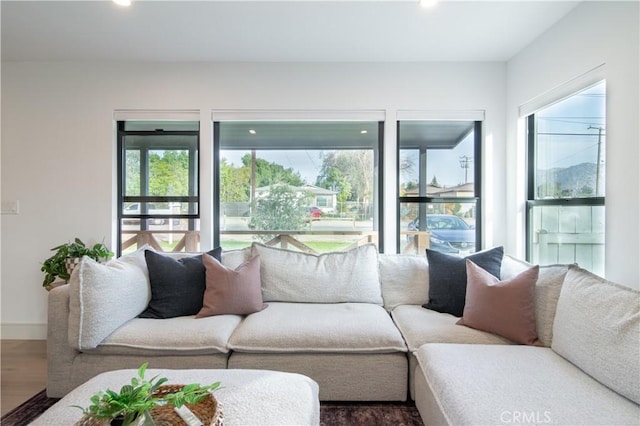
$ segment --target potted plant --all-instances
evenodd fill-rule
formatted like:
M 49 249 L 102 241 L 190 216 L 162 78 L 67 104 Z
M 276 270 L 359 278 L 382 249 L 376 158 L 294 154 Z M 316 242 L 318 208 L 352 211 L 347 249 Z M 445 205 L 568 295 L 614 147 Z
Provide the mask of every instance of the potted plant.
M 103 243 L 97 243 L 90 247 L 86 246 L 79 238 L 75 238 L 73 243 L 66 243 L 55 247 L 50 250 L 57 252 L 54 255 L 45 260 L 41 268 L 45 275 L 43 282 L 43 287 L 48 288 L 55 280 L 58 277 L 66 281 L 70 278 L 71 273 L 73 269 L 83 256 L 88 256 L 97 261 L 104 261 L 114 256 L 114 253 L 109 250 Z
M 134 424 L 144 426 L 155 425 L 151 413 L 154 407 L 168 405 L 178 408 L 182 407 L 185 403 L 196 404 L 205 398 L 211 396 L 210 392 L 220 388 L 220 381 L 207 386 L 202 386 L 195 384 L 180 386 L 176 392 L 162 392 L 161 386 L 169 379 L 155 376 L 147 381 L 144 377 L 148 363 L 143 363 L 138 370 L 138 376 L 131 379 L 131 383 L 122 386 L 119 393 L 109 389 L 94 394 L 90 399 L 91 405 L 85 408 L 78 406 L 73 406 L 82 409 L 84 416 L 80 424 L 94 424 L 96 420 L 105 424 L 109 421 L 111 425 L 120 424 L 127 426 Z

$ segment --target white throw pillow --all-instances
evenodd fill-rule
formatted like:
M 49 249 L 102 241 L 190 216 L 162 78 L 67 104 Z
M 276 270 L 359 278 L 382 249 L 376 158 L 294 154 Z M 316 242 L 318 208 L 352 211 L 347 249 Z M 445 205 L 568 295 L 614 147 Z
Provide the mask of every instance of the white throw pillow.
M 383 303 L 379 276 L 377 247 L 371 243 L 345 252 L 339 252 L 316 255 L 269 247 L 255 242 L 252 246 L 253 255 L 259 255 L 261 260 L 261 279 L 264 302 L 276 301 L 285 302 L 318 303 L 334 303 L 355 302 L 379 304 Z
M 85 256 L 74 270 L 69 282 L 70 305 L 68 338 L 70 344 L 74 349 L 82 350 L 94 348 L 115 330 L 141 313 L 146 307 L 150 298 L 150 291 L 148 275 L 143 250 L 138 251 L 113 260 L 105 264 L 101 264 Z

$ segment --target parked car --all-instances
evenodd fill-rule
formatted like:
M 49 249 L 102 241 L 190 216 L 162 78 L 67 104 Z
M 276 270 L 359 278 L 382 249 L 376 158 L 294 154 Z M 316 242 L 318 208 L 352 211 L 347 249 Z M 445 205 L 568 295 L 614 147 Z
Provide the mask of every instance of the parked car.
M 313 220 L 319 220 L 323 213 L 321 209 L 317 207 L 313 206 L 312 206 L 308 208 L 308 212 L 312 219 Z
M 164 209 L 158 209 L 155 205 L 150 203 L 148 206 L 147 214 L 158 214 L 167 215 L 172 214 L 172 210 L 168 208 Z M 140 214 L 140 203 L 132 203 L 123 210 L 123 214 Z M 150 218 L 150 223 L 154 225 L 161 225 L 169 223 L 169 219 L 163 218 Z M 138 223 L 140 219 L 124 219 L 125 222 Z M 178 219 L 173 219 L 174 224 L 178 224 L 180 220 Z
M 426 230 L 430 232 L 430 249 L 445 253 L 464 255 L 475 251 L 476 247 L 475 239 L 476 235 L 475 229 L 458 216 L 443 214 L 426 214 Z M 408 231 L 416 231 L 420 230 L 420 223 L 418 217 L 408 224 Z

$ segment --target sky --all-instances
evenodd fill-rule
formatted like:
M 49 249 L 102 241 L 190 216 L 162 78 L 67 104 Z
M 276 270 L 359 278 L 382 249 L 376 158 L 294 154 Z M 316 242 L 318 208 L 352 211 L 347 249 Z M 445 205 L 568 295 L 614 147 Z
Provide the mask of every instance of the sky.
M 597 157 L 599 135 L 601 140 L 601 161 L 604 162 L 606 132 L 605 125 L 605 83 L 603 82 L 582 92 L 548 107 L 536 113 L 537 120 L 538 148 L 536 159 L 538 163 L 538 169 L 564 168 L 583 163 L 596 163 Z M 565 134 L 560 137 L 557 133 Z
M 586 162 L 595 163 L 597 158 L 599 128 L 601 128 L 601 161 L 604 162 L 604 145 L 606 132 L 604 128 L 605 109 L 603 99 L 605 91 L 604 82 L 537 112 L 538 149 L 537 154 L 538 169 L 563 168 Z M 462 156 L 473 157 L 473 134 L 470 135 L 452 150 L 429 150 L 427 157 L 427 181 L 431 182 L 435 175 L 440 185 L 450 187 L 465 183 L 465 169 L 461 167 L 460 160 Z M 299 171 L 305 183 L 314 184 L 322 166 L 322 155 L 326 150 L 258 150 L 257 154 L 259 158 Z M 402 184 L 409 181 L 418 182 L 418 160 L 416 152 L 401 155 L 401 159 L 408 158 L 414 165 L 412 170 L 401 174 L 400 180 Z M 221 150 L 221 157 L 236 166 L 242 165 L 240 158 L 250 151 Z M 475 165 L 471 163 L 467 171 L 467 181 L 472 183 Z M 551 133 L 571 134 L 558 136 Z
M 286 151 L 282 150 L 275 151 L 259 150 L 256 157 L 281 165 L 286 168 L 290 168 L 299 171 L 304 181 L 309 184 L 315 184 L 318 175 L 321 169 L 322 163 L 321 155 L 325 150 L 290 150 Z M 251 152 L 250 151 L 238 150 L 221 150 L 221 158 L 226 158 L 229 163 L 237 167 L 242 165 L 241 157 Z

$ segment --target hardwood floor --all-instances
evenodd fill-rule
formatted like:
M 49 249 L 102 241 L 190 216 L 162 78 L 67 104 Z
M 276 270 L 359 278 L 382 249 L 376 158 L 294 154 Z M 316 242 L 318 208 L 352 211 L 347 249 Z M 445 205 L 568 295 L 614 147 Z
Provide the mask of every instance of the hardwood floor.
M 46 340 L 8 340 L 4 339 L 0 341 L 1 351 L 0 401 L 1 409 L 1 416 L 19 405 L 46 387 L 47 364 L 46 359 Z

